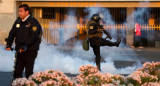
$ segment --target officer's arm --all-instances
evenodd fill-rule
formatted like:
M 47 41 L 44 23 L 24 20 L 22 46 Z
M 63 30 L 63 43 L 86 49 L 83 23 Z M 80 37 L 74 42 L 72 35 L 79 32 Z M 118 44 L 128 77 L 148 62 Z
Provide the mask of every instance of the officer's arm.
M 103 33 L 105 33 L 109 39 L 112 39 L 111 35 L 105 30 L 103 26 L 104 25 L 99 25 L 99 28 L 103 29 L 103 31 L 102 29 Z
M 41 34 L 42 30 L 41 32 L 42 29 L 39 23 L 34 24 L 32 25 L 31 36 L 30 37 L 26 42 L 27 47 L 28 47 L 39 41 L 40 41 Z
M 112 39 L 111 35 L 105 30 L 102 31 L 107 35 L 107 37 L 111 40 Z
M 12 27 L 11 32 L 10 30 L 9 35 L 6 41 L 7 41 L 7 44 L 5 44 L 9 47 L 11 47 L 11 46 L 16 35 L 16 20 Z

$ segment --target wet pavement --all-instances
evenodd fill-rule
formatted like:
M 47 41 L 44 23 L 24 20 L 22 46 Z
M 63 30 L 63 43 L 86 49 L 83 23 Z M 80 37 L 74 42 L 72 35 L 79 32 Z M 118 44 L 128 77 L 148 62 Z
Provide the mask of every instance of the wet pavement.
M 116 50 L 118 49 L 118 51 L 122 51 L 124 52 L 119 52 L 120 57 L 124 57 L 124 59 L 122 59 L 114 58 L 114 61 L 113 61 L 116 68 L 122 68 L 127 66 L 131 66 L 136 63 L 138 62 L 142 63 L 146 62 L 150 62 L 154 61 L 155 62 L 160 61 L 160 48 L 149 47 L 145 48 L 125 48 L 121 47 L 121 48 L 116 48 Z M 0 72 L 0 86 L 9 86 L 11 81 L 12 76 L 12 72 Z M 64 49 L 63 47 L 63 52 L 66 53 L 71 54 L 70 52 L 73 50 L 68 48 L 70 47 L 65 47 Z M 68 76 L 70 77 L 74 77 L 78 74 L 71 74 L 67 73 Z M 102 58 L 102 62 L 105 62 L 106 61 L 106 57 L 103 58 L 103 55 Z M 60 50 L 62 50 L 62 47 L 56 47 Z M 87 59 L 85 60 L 89 60 L 93 61 L 93 59 Z M 126 59 L 127 57 L 131 57 L 130 59 Z M 112 48 L 108 48 L 110 49 L 111 52 L 112 50 Z M 101 54 L 104 55 L 106 54 Z M 77 51 L 78 53 L 78 50 Z

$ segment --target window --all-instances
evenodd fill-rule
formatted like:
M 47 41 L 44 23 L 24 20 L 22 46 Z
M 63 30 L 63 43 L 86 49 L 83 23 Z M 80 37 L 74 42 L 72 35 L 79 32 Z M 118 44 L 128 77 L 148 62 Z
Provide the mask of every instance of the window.
M 42 18 L 47 19 L 55 19 L 55 8 L 42 8 Z

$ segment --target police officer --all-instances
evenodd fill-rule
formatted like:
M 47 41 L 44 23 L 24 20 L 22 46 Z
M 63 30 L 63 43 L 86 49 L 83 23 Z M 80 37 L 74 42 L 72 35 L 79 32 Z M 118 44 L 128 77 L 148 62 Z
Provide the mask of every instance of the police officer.
M 37 56 L 39 48 L 39 46 L 41 42 L 42 29 L 40 24 L 39 23 L 30 13 L 30 9 L 28 5 L 26 4 L 24 4 L 19 6 L 19 16 L 13 25 L 8 37 L 6 46 L 6 50 L 10 50 L 13 48 L 11 47 L 14 40 L 15 39 L 16 60 L 14 73 L 13 76 L 14 80 L 16 78 L 21 78 L 24 69 L 25 67 L 25 72 L 26 78 L 33 74 L 34 62 Z
M 100 20 L 101 18 L 99 14 L 93 14 L 90 21 L 88 22 L 87 26 L 88 34 L 90 45 L 93 49 L 94 53 L 96 57 L 95 60 L 96 60 L 96 64 L 99 70 L 101 70 L 100 67 L 100 58 L 101 60 L 100 51 L 100 46 L 107 46 L 105 45 L 112 46 L 116 46 L 118 47 L 121 41 L 119 38 L 116 42 L 112 42 L 108 40 L 107 40 L 104 38 L 102 38 L 103 33 L 105 33 L 110 40 L 112 39 L 112 38 L 108 32 L 104 29 L 102 25 L 100 25 Z

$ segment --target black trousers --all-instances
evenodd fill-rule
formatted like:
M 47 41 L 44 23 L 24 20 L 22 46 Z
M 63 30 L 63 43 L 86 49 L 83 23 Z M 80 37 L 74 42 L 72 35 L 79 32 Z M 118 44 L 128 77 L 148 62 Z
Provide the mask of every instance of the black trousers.
M 142 39 L 141 41 L 141 36 L 135 36 L 135 40 L 134 45 L 135 47 L 142 46 L 142 41 L 141 43 Z
M 101 55 L 100 54 L 100 46 L 115 46 L 116 44 L 116 42 L 112 42 L 108 40 L 106 40 L 102 38 L 96 38 L 98 37 L 94 38 L 90 38 L 89 41 L 90 39 L 90 44 L 93 49 L 93 51 L 96 57 L 95 59 L 96 63 L 96 65 L 99 65 L 100 66 Z
M 18 53 L 20 52 L 15 53 L 17 54 L 16 59 L 15 68 L 13 76 L 14 80 L 16 78 L 21 78 L 25 67 L 25 75 L 27 79 L 30 75 L 34 74 L 33 73 L 34 63 L 38 53 L 38 51 L 25 51 L 27 52 Z

